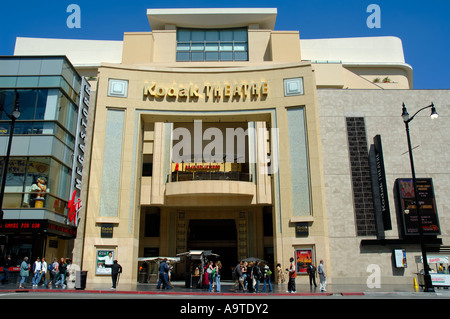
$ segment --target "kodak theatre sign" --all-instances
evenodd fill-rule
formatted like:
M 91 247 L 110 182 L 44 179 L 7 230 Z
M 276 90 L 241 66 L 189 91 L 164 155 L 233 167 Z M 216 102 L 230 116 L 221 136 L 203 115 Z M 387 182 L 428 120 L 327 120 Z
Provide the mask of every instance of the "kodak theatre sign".
M 180 86 L 166 86 L 158 84 L 159 83 L 146 84 L 143 91 L 144 98 L 156 99 L 161 99 L 165 98 L 170 99 L 188 99 L 196 101 L 201 98 L 204 98 L 206 102 L 211 99 L 214 101 L 225 100 L 223 101 L 236 100 L 250 98 L 250 100 L 256 100 L 259 98 L 266 97 L 269 92 L 269 87 L 267 82 L 259 82 L 261 83 L 241 84 L 233 85 L 229 84 L 217 85 L 205 84 L 202 89 L 196 85 L 189 85 L 188 87 Z

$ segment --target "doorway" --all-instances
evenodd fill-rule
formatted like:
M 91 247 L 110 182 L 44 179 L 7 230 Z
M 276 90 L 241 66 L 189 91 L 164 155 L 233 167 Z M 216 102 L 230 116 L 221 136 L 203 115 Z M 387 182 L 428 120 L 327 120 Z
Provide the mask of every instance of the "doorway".
M 232 268 L 236 265 L 238 260 L 237 247 L 237 234 L 236 223 L 234 219 L 196 219 L 189 221 L 187 241 L 188 250 L 211 250 L 213 254 L 217 254 L 220 256 L 211 258 L 214 261 L 220 260 L 222 264 L 222 273 L 221 280 L 232 280 Z

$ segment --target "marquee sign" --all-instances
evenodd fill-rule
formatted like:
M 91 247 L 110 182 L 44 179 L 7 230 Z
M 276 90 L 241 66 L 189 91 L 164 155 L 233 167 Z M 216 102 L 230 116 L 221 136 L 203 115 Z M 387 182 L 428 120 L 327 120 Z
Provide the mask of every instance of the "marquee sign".
M 76 228 L 72 226 L 67 225 L 63 225 L 49 220 L 23 220 L 3 220 L 0 224 L 0 233 L 42 233 L 40 232 L 48 233 L 65 237 L 74 238 L 76 235 Z
M 267 96 L 269 93 L 269 87 L 268 82 L 235 84 L 218 84 L 220 85 L 204 84 L 202 89 L 195 85 L 181 86 L 168 86 L 153 82 L 154 83 L 144 85 L 143 94 L 144 98 L 158 98 L 187 99 L 187 98 L 195 100 L 203 98 L 207 101 L 211 98 L 214 102 L 222 99 L 225 101 L 250 97 L 252 101 L 255 100 L 259 97 Z
M 74 158 L 72 170 L 72 178 L 69 203 L 68 202 L 69 214 L 69 221 L 76 226 L 78 225 L 78 212 L 82 205 L 81 203 L 80 196 L 82 181 L 83 168 L 85 148 L 85 142 L 87 134 L 87 124 L 89 111 L 90 91 L 90 84 L 83 76 L 81 86 L 78 116 L 77 130 L 75 143 Z

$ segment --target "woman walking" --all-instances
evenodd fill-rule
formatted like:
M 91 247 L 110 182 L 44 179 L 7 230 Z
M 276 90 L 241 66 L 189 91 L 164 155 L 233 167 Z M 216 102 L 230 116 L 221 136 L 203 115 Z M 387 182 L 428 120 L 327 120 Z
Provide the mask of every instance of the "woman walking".
M 215 265 L 215 278 L 216 288 L 216 292 L 221 292 L 221 282 L 220 284 L 221 271 L 222 265 L 220 261 L 217 261 Z
M 26 277 L 30 276 L 29 275 L 30 264 L 28 262 L 28 257 L 24 257 L 24 259 L 22 263 L 21 262 L 20 270 L 21 282 L 20 280 L 19 288 L 24 289 L 23 284 L 25 281 Z

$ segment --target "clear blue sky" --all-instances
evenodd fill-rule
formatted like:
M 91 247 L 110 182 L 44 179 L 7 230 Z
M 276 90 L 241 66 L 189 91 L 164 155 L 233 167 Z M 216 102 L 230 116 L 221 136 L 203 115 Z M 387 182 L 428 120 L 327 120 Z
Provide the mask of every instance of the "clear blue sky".
M 291 1 L 254 0 L 238 1 L 234 0 L 222 1 L 200 0 L 191 2 L 177 0 L 167 1 L 153 0 L 149 1 L 139 0 L 117 1 L 91 0 L 9 1 L 3 0 L 0 9 L 0 55 L 12 55 L 16 37 L 35 37 L 110 40 L 122 40 L 124 32 L 139 31 L 150 31 L 146 13 L 147 8 L 228 7 L 269 7 L 279 9 L 275 30 L 299 30 L 301 38 L 307 39 L 320 38 L 384 36 L 398 36 L 403 42 L 406 62 L 414 68 L 414 89 L 450 89 L 450 0 L 301 0 Z M 66 21 L 70 14 L 66 12 L 69 4 L 78 4 L 81 9 L 81 28 L 71 29 L 67 27 Z M 366 21 L 370 14 L 365 11 L 370 4 L 378 4 L 381 10 L 381 28 L 368 28 Z

